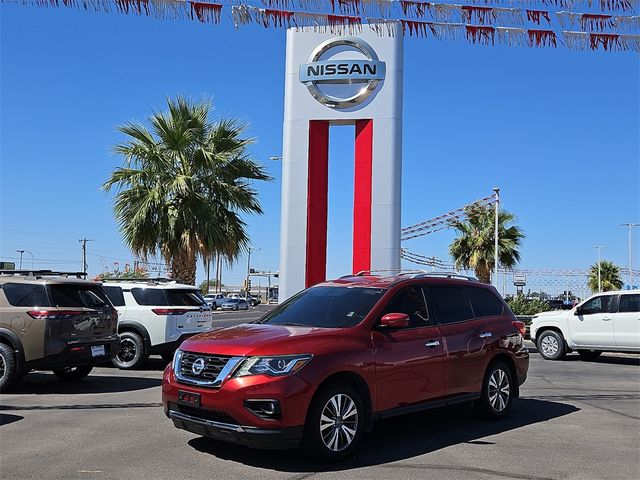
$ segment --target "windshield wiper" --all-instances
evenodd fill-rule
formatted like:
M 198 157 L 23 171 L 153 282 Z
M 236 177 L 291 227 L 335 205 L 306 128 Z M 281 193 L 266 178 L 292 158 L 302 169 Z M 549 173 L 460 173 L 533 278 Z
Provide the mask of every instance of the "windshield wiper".
M 289 322 L 285 322 L 287 323 L 277 323 L 273 325 L 288 326 L 297 326 L 308 327 L 312 327 L 311 325 L 299 323 Z

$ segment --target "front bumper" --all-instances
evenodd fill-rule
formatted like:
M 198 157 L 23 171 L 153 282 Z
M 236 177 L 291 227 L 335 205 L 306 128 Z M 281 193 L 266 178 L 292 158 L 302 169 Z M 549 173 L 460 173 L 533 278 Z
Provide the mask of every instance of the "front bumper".
M 302 436 L 303 426 L 277 429 L 262 428 L 225 423 L 196 417 L 172 410 L 168 410 L 168 415 L 176 427 L 197 434 L 228 443 L 238 444 L 259 449 L 293 449 L 298 447 Z
M 162 399 L 165 415 L 171 419 L 176 427 L 222 441 L 245 445 L 256 448 L 275 449 L 296 448 L 300 440 L 308 406 L 314 393 L 314 386 L 302 378 L 295 375 L 283 377 L 252 376 L 226 379 L 218 389 L 181 383 L 176 380 L 171 364 L 164 371 L 162 389 Z M 246 407 L 245 400 L 276 400 L 280 406 L 280 417 L 268 418 L 258 415 Z M 200 403 L 198 407 L 178 403 L 179 392 L 193 393 L 200 395 Z

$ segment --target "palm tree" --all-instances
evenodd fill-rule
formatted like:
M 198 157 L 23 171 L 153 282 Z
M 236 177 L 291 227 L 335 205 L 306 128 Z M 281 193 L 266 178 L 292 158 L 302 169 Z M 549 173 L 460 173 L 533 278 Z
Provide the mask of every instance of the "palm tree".
M 252 186 L 252 180 L 271 180 L 262 167 L 249 158 L 247 150 L 253 139 L 243 137 L 245 126 L 232 119 L 222 119 L 215 123 L 209 119 L 213 107 L 209 101 L 193 102 L 179 96 L 176 100 L 167 99 L 168 112 L 155 113 L 148 118 L 150 129 L 134 121 L 117 128 L 129 138 L 115 146 L 115 152 L 124 158 L 124 165 L 116 169 L 104 184 L 103 189 L 108 192 L 113 188 L 117 189 L 114 201 L 114 213 L 125 241 L 134 253 L 145 259 L 150 255 L 161 254 L 171 263 L 173 277 L 195 285 L 196 257 L 209 258 L 218 253 L 232 263 L 248 245 L 249 239 L 240 213 L 262 213 L 256 190 Z
M 605 260 L 600 261 L 600 274 L 602 289 L 602 291 L 620 290 L 622 288 L 623 282 L 620 275 L 620 269 L 613 262 Z M 590 267 L 588 278 L 588 286 L 594 293 L 599 291 L 598 276 L 598 262 Z
M 473 268 L 478 279 L 484 283 L 490 283 L 491 273 L 494 267 L 495 245 L 494 246 L 495 216 L 494 209 L 490 206 L 472 206 L 465 209 L 466 219 L 452 221 L 451 226 L 456 229 L 459 235 L 452 243 L 449 248 L 449 252 L 458 268 L 468 269 Z M 521 241 L 525 236 L 518 226 L 509 224 L 515 220 L 515 215 L 505 211 L 500 211 L 498 215 L 498 236 L 499 264 L 510 269 L 520 260 L 520 254 L 518 250 Z

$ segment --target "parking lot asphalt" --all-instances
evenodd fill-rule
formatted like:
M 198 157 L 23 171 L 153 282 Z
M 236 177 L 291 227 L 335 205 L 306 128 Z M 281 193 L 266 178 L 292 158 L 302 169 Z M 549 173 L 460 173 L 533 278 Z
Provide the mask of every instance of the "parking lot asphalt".
M 640 474 L 640 356 L 605 353 L 597 362 L 583 362 L 574 354 L 562 362 L 545 361 L 533 351 L 528 378 L 509 418 L 495 422 L 477 419 L 467 405 L 447 408 L 377 422 L 373 432 L 366 435 L 356 456 L 341 464 L 316 465 L 296 451 L 261 451 L 218 443 L 178 429 L 163 415 L 160 398 L 163 361 L 152 356 L 139 371 L 122 371 L 108 367 L 97 368 L 82 382 L 64 384 L 47 372 L 31 373 L 12 393 L 0 396 L 0 479 L 232 479 L 281 479 L 326 478 L 363 479 L 430 478 L 447 480 L 486 479 L 596 479 L 637 480 Z M 248 312 L 216 314 L 217 325 L 241 323 L 259 317 L 268 307 L 260 306 Z

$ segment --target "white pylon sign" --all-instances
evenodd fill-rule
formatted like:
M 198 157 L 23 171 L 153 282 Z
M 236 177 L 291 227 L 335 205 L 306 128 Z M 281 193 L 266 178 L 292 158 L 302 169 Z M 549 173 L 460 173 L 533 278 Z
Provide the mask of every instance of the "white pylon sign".
M 402 120 L 403 41 L 400 30 L 395 36 L 380 36 L 369 25 L 362 25 L 362 31 L 354 35 L 340 36 L 317 32 L 312 28 L 287 30 L 284 128 L 283 133 L 283 165 L 279 299 L 284 300 L 306 287 L 326 280 L 328 177 L 329 126 L 333 124 L 355 126 L 353 241 L 353 262 L 344 274 L 373 269 L 400 269 Z

